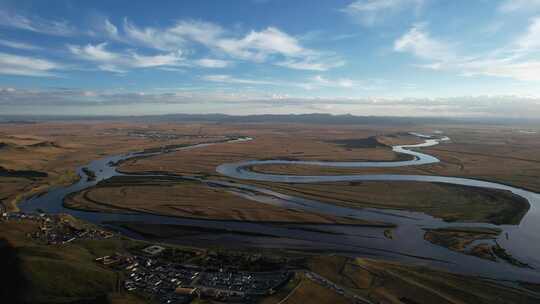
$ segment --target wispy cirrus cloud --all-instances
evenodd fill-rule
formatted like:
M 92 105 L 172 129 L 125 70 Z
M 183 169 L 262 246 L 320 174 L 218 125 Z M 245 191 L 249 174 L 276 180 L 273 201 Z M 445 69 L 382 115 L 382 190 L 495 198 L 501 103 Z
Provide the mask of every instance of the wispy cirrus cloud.
M 507 13 L 514 12 L 532 12 L 540 10 L 540 0 L 505 0 L 498 7 L 499 11 Z
M 335 79 L 336 80 L 326 78 L 321 75 L 316 75 L 316 76 L 312 78 L 315 83 L 322 86 L 339 87 L 345 88 L 349 88 L 353 87 L 358 84 L 357 83 L 357 82 L 351 79 L 347 78 L 343 78 Z
M 109 21 L 109 19 L 105 19 L 103 22 L 103 30 L 107 35 L 108 36 L 112 38 L 117 38 L 119 37 L 119 33 L 118 29 L 114 24 Z
M 43 48 L 31 44 L 18 41 L 0 39 L 0 45 L 14 49 L 27 50 L 40 50 Z
M 9 54 L 0 52 L 0 74 L 24 76 L 51 77 L 50 76 L 55 76 L 54 71 L 62 68 L 62 65 L 52 61 L 38 58 Z
M 526 31 L 516 39 L 515 43 L 518 47 L 520 52 L 531 52 L 540 50 L 540 16 L 531 19 L 528 27 Z
M 68 49 L 74 54 L 78 56 L 82 59 L 96 61 L 112 61 L 117 59 L 121 55 L 106 50 L 107 43 L 102 43 L 95 45 L 89 44 L 85 46 L 72 45 L 68 45 Z
M 394 51 L 409 53 L 424 61 L 416 66 L 436 70 L 454 71 L 465 76 L 472 76 L 481 75 L 510 78 L 521 81 L 540 81 L 540 59 L 536 56 L 540 46 L 540 18 L 532 18 L 526 31 L 508 44 L 483 53 L 464 54 L 465 50 L 459 50 L 453 45 L 431 35 L 425 25 L 420 26 L 415 25 L 394 42 Z
M 65 21 L 49 20 L 34 16 L 26 16 L 0 9 L 0 26 L 7 27 L 39 33 L 58 36 L 69 36 L 75 34 L 77 31 L 69 22 Z
M 268 27 L 259 31 L 252 30 L 244 35 L 236 35 L 218 25 L 208 22 L 189 20 L 178 21 L 174 26 L 163 28 L 147 27 L 141 28 L 126 19 L 124 25 L 125 38 L 133 43 L 137 43 L 163 50 L 176 50 L 185 48 L 189 44 L 199 44 L 214 52 L 236 59 L 261 63 L 266 62 L 294 69 L 323 71 L 344 65 L 344 61 L 334 54 L 329 54 L 304 47 L 296 37 L 290 35 L 275 27 Z
M 245 77 L 237 77 L 233 75 L 225 74 L 214 74 L 210 75 L 205 75 L 201 77 L 202 80 L 219 83 L 253 86 L 271 86 L 285 88 L 289 87 L 298 88 L 308 91 L 314 91 L 328 88 L 345 90 L 349 91 L 353 89 L 363 91 L 378 89 L 385 81 L 381 79 L 369 79 L 361 80 L 346 78 L 331 78 L 321 75 L 317 75 L 298 81 L 287 81 L 271 79 L 257 79 Z
M 98 63 L 98 68 L 105 71 L 121 73 L 125 72 L 125 69 L 134 68 L 144 68 L 170 66 L 179 66 L 183 64 L 184 60 L 181 52 L 175 52 L 152 55 L 145 55 L 139 54 L 134 51 L 130 50 L 126 52 L 114 52 L 107 49 L 107 43 L 101 43 L 96 45 L 88 44 L 84 46 L 76 45 L 68 45 L 68 50 L 79 59 Z
M 374 26 L 380 24 L 400 12 L 412 10 L 418 12 L 423 7 L 425 0 L 357 0 L 352 2 L 344 8 L 340 10 L 365 26 Z
M 315 55 L 312 59 L 308 55 L 306 58 L 298 59 L 293 58 L 282 61 L 276 63 L 276 65 L 299 70 L 324 71 L 343 66 L 346 64 L 345 60 L 339 59 L 341 58 L 331 56 L 327 58 L 321 58 Z
M 207 68 L 225 68 L 231 65 L 230 61 L 215 59 L 208 58 L 205 58 L 197 60 L 194 62 L 199 66 Z
M 175 50 L 182 48 L 190 41 L 197 42 L 206 45 L 211 45 L 220 38 L 224 30 L 219 26 L 208 22 L 191 20 L 187 21 L 177 21 L 173 26 L 160 28 L 154 27 L 139 27 L 125 17 L 123 24 L 123 30 L 125 34 L 125 38 L 132 43 L 143 45 L 147 47 L 166 51 Z
M 221 74 L 217 74 L 215 75 L 206 75 L 202 77 L 202 79 L 207 81 L 214 82 L 232 84 L 258 85 L 279 85 L 280 83 L 275 81 L 261 80 L 259 80 L 244 78 L 235 77 L 231 75 Z
M 394 42 L 394 50 L 400 52 L 409 52 L 420 58 L 428 60 L 447 61 L 455 57 L 451 44 L 442 40 L 432 37 L 426 29 L 426 24 L 416 24 Z
M 233 59 L 258 63 L 267 63 L 291 69 L 301 70 L 324 71 L 345 65 L 345 61 L 336 54 L 312 49 L 304 46 L 298 38 L 272 26 L 257 30 L 251 30 L 243 33 L 224 28 L 217 24 L 198 20 L 178 20 L 172 26 L 156 27 L 141 27 L 126 18 L 119 26 L 106 17 L 100 16 L 94 18 L 92 30 L 79 30 L 66 21 L 57 21 L 0 10 L 0 26 L 58 36 L 71 36 L 77 33 L 84 37 L 99 38 L 108 42 L 104 44 L 72 45 L 69 49 L 77 58 L 88 61 L 100 62 L 99 69 L 114 72 L 125 72 L 130 68 L 175 65 L 172 61 L 178 61 L 178 54 L 185 54 L 188 48 L 192 54 L 193 46 L 204 46 L 206 54 L 217 54 L 217 58 L 204 57 L 191 59 L 183 58 L 185 66 L 209 68 L 225 68 L 231 66 Z M 20 42 L 0 41 L 3 46 L 29 50 L 39 50 L 34 46 Z M 105 50 L 107 46 L 114 44 L 123 45 L 126 55 Z M 135 53 L 129 47 L 143 47 L 147 50 L 153 50 L 154 55 Z M 127 63 L 126 57 L 134 60 L 133 64 Z
M 205 58 L 191 61 L 184 57 L 180 50 L 173 52 L 161 53 L 150 55 L 139 54 L 133 50 L 125 50 L 121 52 L 115 52 L 107 49 L 109 43 L 105 43 L 97 44 L 88 44 L 83 46 L 79 45 L 68 45 L 68 49 L 76 58 L 92 62 L 98 63 L 98 68 L 104 71 L 119 73 L 124 73 L 133 68 L 148 68 L 159 67 L 171 71 L 178 67 L 186 67 L 195 66 L 207 68 L 224 68 L 230 66 L 231 62 L 224 60 Z

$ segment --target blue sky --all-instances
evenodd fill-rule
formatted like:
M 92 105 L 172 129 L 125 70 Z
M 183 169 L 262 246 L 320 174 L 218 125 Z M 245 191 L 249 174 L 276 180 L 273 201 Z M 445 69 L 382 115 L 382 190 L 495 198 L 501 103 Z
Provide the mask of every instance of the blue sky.
M 333 114 L 443 116 L 489 116 L 540 117 L 540 0 L 376 0 L 292 1 L 285 0 L 177 1 L 161 1 L 157 4 L 149 1 L 18 1 L 0 0 L 0 114 L 116 114 L 221 113 L 236 114 L 325 112 Z

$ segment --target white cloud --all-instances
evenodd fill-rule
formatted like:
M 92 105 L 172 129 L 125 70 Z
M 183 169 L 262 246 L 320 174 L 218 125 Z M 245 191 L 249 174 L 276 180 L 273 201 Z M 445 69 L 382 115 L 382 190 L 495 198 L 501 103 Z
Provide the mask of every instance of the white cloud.
M 520 81 L 540 81 L 540 61 L 534 58 L 540 48 L 540 18 L 532 18 L 528 29 L 508 45 L 483 53 L 468 55 L 459 55 L 455 48 L 441 40 L 433 37 L 426 31 L 425 26 L 420 27 L 415 26 L 394 42 L 394 50 L 398 52 L 407 52 L 412 54 L 425 62 L 416 66 L 434 70 L 453 71 L 467 77 L 481 75 L 511 78 Z
M 472 117 L 509 117 L 538 119 L 540 115 L 540 98 L 534 97 L 507 95 L 495 96 L 467 96 L 448 98 L 386 98 L 368 97 L 364 98 L 322 97 L 297 97 L 279 93 L 265 93 L 253 91 L 227 91 L 200 89 L 180 88 L 166 93 L 144 92 L 93 91 L 75 89 L 35 90 L 8 88 L 0 88 L 0 109 L 15 113 L 28 109 L 29 113 L 38 114 L 54 109 L 53 111 L 64 110 L 71 106 L 79 114 L 82 106 L 89 112 L 101 108 L 102 114 L 108 114 L 110 107 L 124 106 L 123 110 L 131 114 L 136 114 L 130 110 L 140 106 L 138 114 L 145 114 L 156 109 L 162 110 L 161 115 L 172 112 L 184 112 L 188 104 L 192 110 L 197 105 L 205 105 L 203 113 L 215 113 L 217 108 L 237 114 L 241 108 L 243 114 L 264 113 L 308 113 L 319 112 L 341 114 L 399 116 Z
M 202 77 L 202 79 L 213 82 L 225 83 L 234 84 L 258 85 L 276 85 L 277 83 L 272 81 L 258 80 L 249 79 L 241 78 L 234 77 L 230 75 L 220 74 L 216 74 L 218 75 L 206 75 Z
M 316 75 L 313 79 L 314 82 L 319 85 L 333 87 L 349 88 L 353 87 L 357 85 L 356 81 L 346 78 L 342 78 L 334 80 L 331 80 L 324 77 L 320 75 Z
M 28 50 L 40 50 L 41 48 L 37 46 L 32 45 L 27 43 L 16 41 L 0 39 L 0 45 L 15 49 Z
M 207 68 L 224 68 L 230 66 L 230 62 L 229 61 L 214 59 L 208 58 L 204 58 L 202 59 L 196 60 L 195 63 L 199 66 Z
M 256 62 L 269 62 L 277 65 L 295 69 L 316 70 L 325 70 L 345 64 L 342 60 L 337 59 L 335 55 L 329 55 L 319 51 L 309 49 L 301 45 L 298 39 L 274 27 L 269 27 L 259 31 L 252 30 L 243 36 L 235 35 L 216 24 L 200 21 L 179 21 L 174 26 L 166 28 L 156 28 L 150 27 L 140 28 L 126 19 L 123 24 L 126 35 L 126 39 L 134 43 L 161 50 L 174 51 L 185 48 L 190 44 L 200 44 L 210 50 L 231 58 Z
M 424 6 L 424 0 L 356 0 L 351 3 L 341 10 L 343 12 L 357 20 L 364 26 L 374 26 L 388 19 L 393 15 L 399 12 L 412 9 L 417 12 Z
M 175 66 L 180 64 L 183 60 L 181 52 L 162 54 L 150 56 L 140 55 L 136 53 L 132 52 L 131 55 L 133 61 L 132 64 L 135 67 L 140 67 L 144 68 L 148 67 L 169 66 Z
M 104 22 L 103 28 L 107 35 L 114 38 L 118 37 L 118 28 L 107 19 L 105 19 Z
M 156 28 L 150 27 L 140 28 L 126 18 L 123 24 L 123 29 L 126 35 L 126 40 L 136 44 L 141 44 L 147 47 L 161 50 L 174 51 L 183 48 L 188 41 L 197 42 L 208 46 L 212 45 L 221 36 L 223 31 L 220 26 L 208 22 L 198 21 L 179 21 L 174 26 L 166 28 Z
M 190 20 L 178 21 L 172 28 L 159 30 L 158 32 L 167 35 L 167 33 L 172 36 L 174 35 L 181 42 L 184 40 L 190 40 L 198 42 L 205 45 L 211 45 L 218 40 L 225 34 L 225 30 L 218 25 L 209 22 Z
M 243 38 L 241 39 L 222 39 L 215 42 L 215 45 L 223 51 L 235 57 L 257 61 L 264 61 L 269 55 L 276 54 L 287 56 L 295 57 L 305 52 L 305 51 L 295 38 L 286 34 L 278 29 L 273 27 L 270 27 L 259 32 L 252 31 Z
M 46 60 L 37 58 L 15 55 L 4 53 L 0 53 L 0 74 L 16 75 L 27 76 L 38 76 L 42 77 L 47 76 L 55 76 L 51 71 L 62 68 L 59 64 Z
M 540 9 L 540 0 L 506 0 L 499 6 L 499 10 L 506 13 L 513 12 L 522 11 L 529 12 L 533 11 L 538 10 Z
M 450 44 L 431 37 L 430 34 L 425 31 L 425 25 L 416 25 L 394 42 L 394 50 L 400 52 L 409 52 L 423 59 L 443 61 L 448 60 L 453 57 Z
M 536 17 L 531 20 L 529 26 L 526 32 L 518 38 L 516 42 L 518 47 L 523 51 L 534 51 L 540 49 L 540 17 Z
M 303 81 L 286 81 L 267 79 L 263 80 L 259 79 L 241 78 L 226 74 L 214 74 L 202 76 L 201 79 L 212 82 L 253 86 L 270 86 L 295 88 L 299 88 L 308 91 L 320 90 L 325 88 L 342 89 L 351 90 L 349 89 L 370 90 L 380 87 L 382 80 L 357 80 L 346 78 L 337 78 L 333 79 L 318 75 L 308 78 Z
M 295 58 L 284 60 L 286 61 L 277 62 L 276 65 L 287 67 L 293 69 L 303 70 L 322 71 L 327 71 L 327 70 L 345 65 L 345 61 L 338 58 L 334 58 L 332 57 L 320 59 L 315 56 L 313 57 L 308 56 L 306 57 L 297 59 Z
M 157 55 L 150 56 L 137 53 L 129 49 L 110 51 L 111 43 L 79 45 L 68 45 L 69 51 L 81 60 L 99 62 L 98 68 L 108 71 L 123 72 L 132 67 L 177 66 L 181 60 L 183 66 L 211 68 L 224 68 L 232 65 L 232 60 L 241 60 L 262 63 L 267 63 L 292 69 L 303 70 L 325 71 L 346 64 L 337 55 L 305 47 L 296 37 L 272 26 L 258 30 L 252 30 L 242 34 L 237 30 L 227 30 L 214 23 L 194 20 L 181 20 L 168 27 L 139 27 L 126 18 L 120 28 L 104 16 L 96 16 L 93 20 L 93 30 L 85 31 L 78 31 L 66 21 L 57 21 L 11 13 L 0 9 L 0 26 L 4 26 L 36 32 L 54 35 L 68 36 L 76 33 L 85 34 L 95 38 L 100 36 L 120 45 L 143 46 L 148 49 L 159 51 Z M 201 58 L 188 60 L 181 55 L 191 54 L 196 50 L 195 46 L 206 47 L 208 55 L 216 55 L 222 59 Z M 0 45 L 21 49 L 38 50 L 34 46 L 20 42 L 0 40 Z
M 24 16 L 13 12 L 9 12 L 5 10 L 0 10 L 0 25 L 3 26 L 8 27 L 40 33 L 59 36 L 69 36 L 75 34 L 76 32 L 75 28 L 70 25 L 67 21 L 62 21 L 48 20 L 41 18 L 30 16 Z
M 112 61 L 118 58 L 119 55 L 106 50 L 107 43 L 103 43 L 95 45 L 89 44 L 85 46 L 68 45 L 68 49 L 74 54 L 78 56 L 83 59 L 95 61 Z
M 127 71 L 124 69 L 135 68 L 143 68 L 169 66 L 178 66 L 183 64 L 184 59 L 181 52 L 175 52 L 153 55 L 145 55 L 139 54 L 133 51 L 127 51 L 123 53 L 113 52 L 106 49 L 108 43 L 103 43 L 95 45 L 89 44 L 85 46 L 72 45 L 68 45 L 68 48 L 77 58 L 89 61 L 100 63 L 97 67 L 104 71 L 122 73 Z
M 133 24 L 126 18 L 124 21 L 123 28 L 126 35 L 126 39 L 135 43 L 141 44 L 151 48 L 162 50 L 174 50 L 178 49 L 181 45 L 183 41 L 180 37 L 176 37 L 175 35 L 171 35 L 150 27 L 143 29 L 138 28 Z
M 108 72 L 116 73 L 120 74 L 127 73 L 127 70 L 125 69 L 119 68 L 118 66 L 111 64 L 101 64 L 97 66 L 100 70 Z
M 540 61 L 531 60 L 531 61 L 516 62 L 512 62 L 500 64 L 497 62 L 491 62 L 481 67 L 475 74 L 473 69 L 470 73 L 471 75 L 480 74 L 492 76 L 503 77 L 507 77 L 522 81 L 540 81 Z

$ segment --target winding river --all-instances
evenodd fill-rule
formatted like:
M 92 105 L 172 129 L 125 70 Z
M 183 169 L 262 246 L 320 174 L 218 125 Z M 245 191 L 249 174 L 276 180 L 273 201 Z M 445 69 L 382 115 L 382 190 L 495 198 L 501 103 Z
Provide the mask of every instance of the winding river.
M 384 237 L 381 228 L 364 226 L 330 225 L 278 224 L 215 220 L 199 220 L 140 213 L 103 213 L 68 209 L 63 206 L 63 199 L 70 194 L 94 186 L 100 181 L 125 174 L 116 171 L 117 162 L 135 157 L 148 157 L 162 153 L 198 148 L 218 143 L 208 143 L 159 152 L 145 153 L 132 153 L 107 157 L 93 161 L 86 166 L 96 173 L 96 180 L 87 180 L 81 166 L 78 171 L 82 178 L 71 186 L 55 188 L 43 195 L 30 198 L 19 205 L 23 212 L 34 212 L 39 209 L 49 213 L 66 213 L 97 224 L 109 225 L 114 222 L 141 222 L 149 224 L 171 224 L 212 230 L 165 240 L 169 242 L 194 245 L 217 245 L 239 247 L 256 247 L 328 252 L 335 252 L 352 256 L 373 257 L 441 268 L 457 273 L 477 276 L 500 281 L 526 281 L 540 283 L 540 272 L 536 270 L 540 267 L 540 215 L 538 209 L 540 202 L 540 194 L 502 184 L 472 179 L 440 176 L 383 174 L 371 175 L 352 175 L 306 176 L 267 174 L 250 171 L 250 166 L 271 164 L 306 165 L 357 168 L 423 165 L 439 162 L 437 158 L 420 152 L 411 150 L 436 145 L 450 138 L 411 133 L 426 140 L 422 144 L 393 146 L 395 152 L 413 156 L 413 160 L 388 162 L 340 162 L 273 160 L 254 160 L 219 165 L 216 171 L 225 176 L 242 180 L 295 183 L 312 183 L 346 181 L 404 181 L 433 182 L 505 190 L 509 191 L 528 200 L 530 204 L 529 210 L 519 225 L 507 225 L 497 226 L 481 223 L 449 223 L 422 213 L 383 209 L 356 209 L 337 206 L 318 201 L 287 195 L 257 186 L 192 177 L 177 177 L 197 180 L 213 187 L 224 187 L 227 191 L 262 203 L 300 210 L 396 224 L 392 239 Z M 496 227 L 503 230 L 496 241 L 519 261 L 529 264 L 531 268 L 514 266 L 502 260 L 494 262 L 452 251 L 423 240 L 424 228 L 467 226 Z M 132 237 L 143 237 L 118 227 L 113 227 Z M 241 143 L 251 138 L 237 138 L 227 141 Z

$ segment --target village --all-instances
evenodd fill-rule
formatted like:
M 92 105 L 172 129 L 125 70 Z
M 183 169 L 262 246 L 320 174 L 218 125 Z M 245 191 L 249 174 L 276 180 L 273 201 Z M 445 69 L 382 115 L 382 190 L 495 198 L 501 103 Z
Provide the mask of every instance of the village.
M 29 234 L 30 235 L 27 236 L 40 243 L 50 245 L 70 243 L 76 240 L 94 240 L 114 238 L 117 235 L 113 233 L 91 225 L 85 225 L 76 223 L 70 218 L 64 215 L 53 215 L 42 213 L 30 214 L 19 212 L 5 212 L 1 214 L 0 221 L 22 221 L 22 220 L 35 222 L 39 224 L 39 230 Z
M 95 262 L 103 267 L 123 273 L 123 289 L 165 304 L 188 303 L 197 298 L 206 298 L 228 302 L 250 302 L 258 298 L 273 294 L 293 277 L 295 271 L 277 266 L 278 263 L 258 254 L 232 255 L 227 256 L 214 252 L 191 250 L 179 250 L 169 246 L 154 244 L 146 244 L 145 246 L 132 249 L 127 252 L 117 253 L 96 258 Z M 79 224 L 71 218 L 64 215 L 51 215 L 43 213 L 34 214 L 17 212 L 11 213 L 5 212 L 0 215 L 0 221 L 31 221 L 37 223 L 39 227 L 37 231 L 26 234 L 30 239 L 45 245 L 60 245 L 82 240 L 97 240 L 115 238 L 116 234 L 92 225 Z M 253 263 L 248 270 L 244 269 L 248 263 Z
M 274 294 L 278 288 L 284 286 L 295 273 L 291 271 L 283 270 L 261 272 L 239 271 L 231 269 L 215 268 L 209 268 L 183 263 L 170 262 L 163 258 L 162 254 L 167 248 L 157 245 L 152 245 L 138 251 L 137 253 L 123 254 L 118 253 L 112 256 L 106 256 L 95 259 L 97 262 L 114 269 L 125 272 L 126 276 L 123 287 L 128 291 L 146 294 L 162 303 L 188 303 L 196 297 L 203 298 L 210 298 L 223 301 L 248 302 L 258 297 Z

